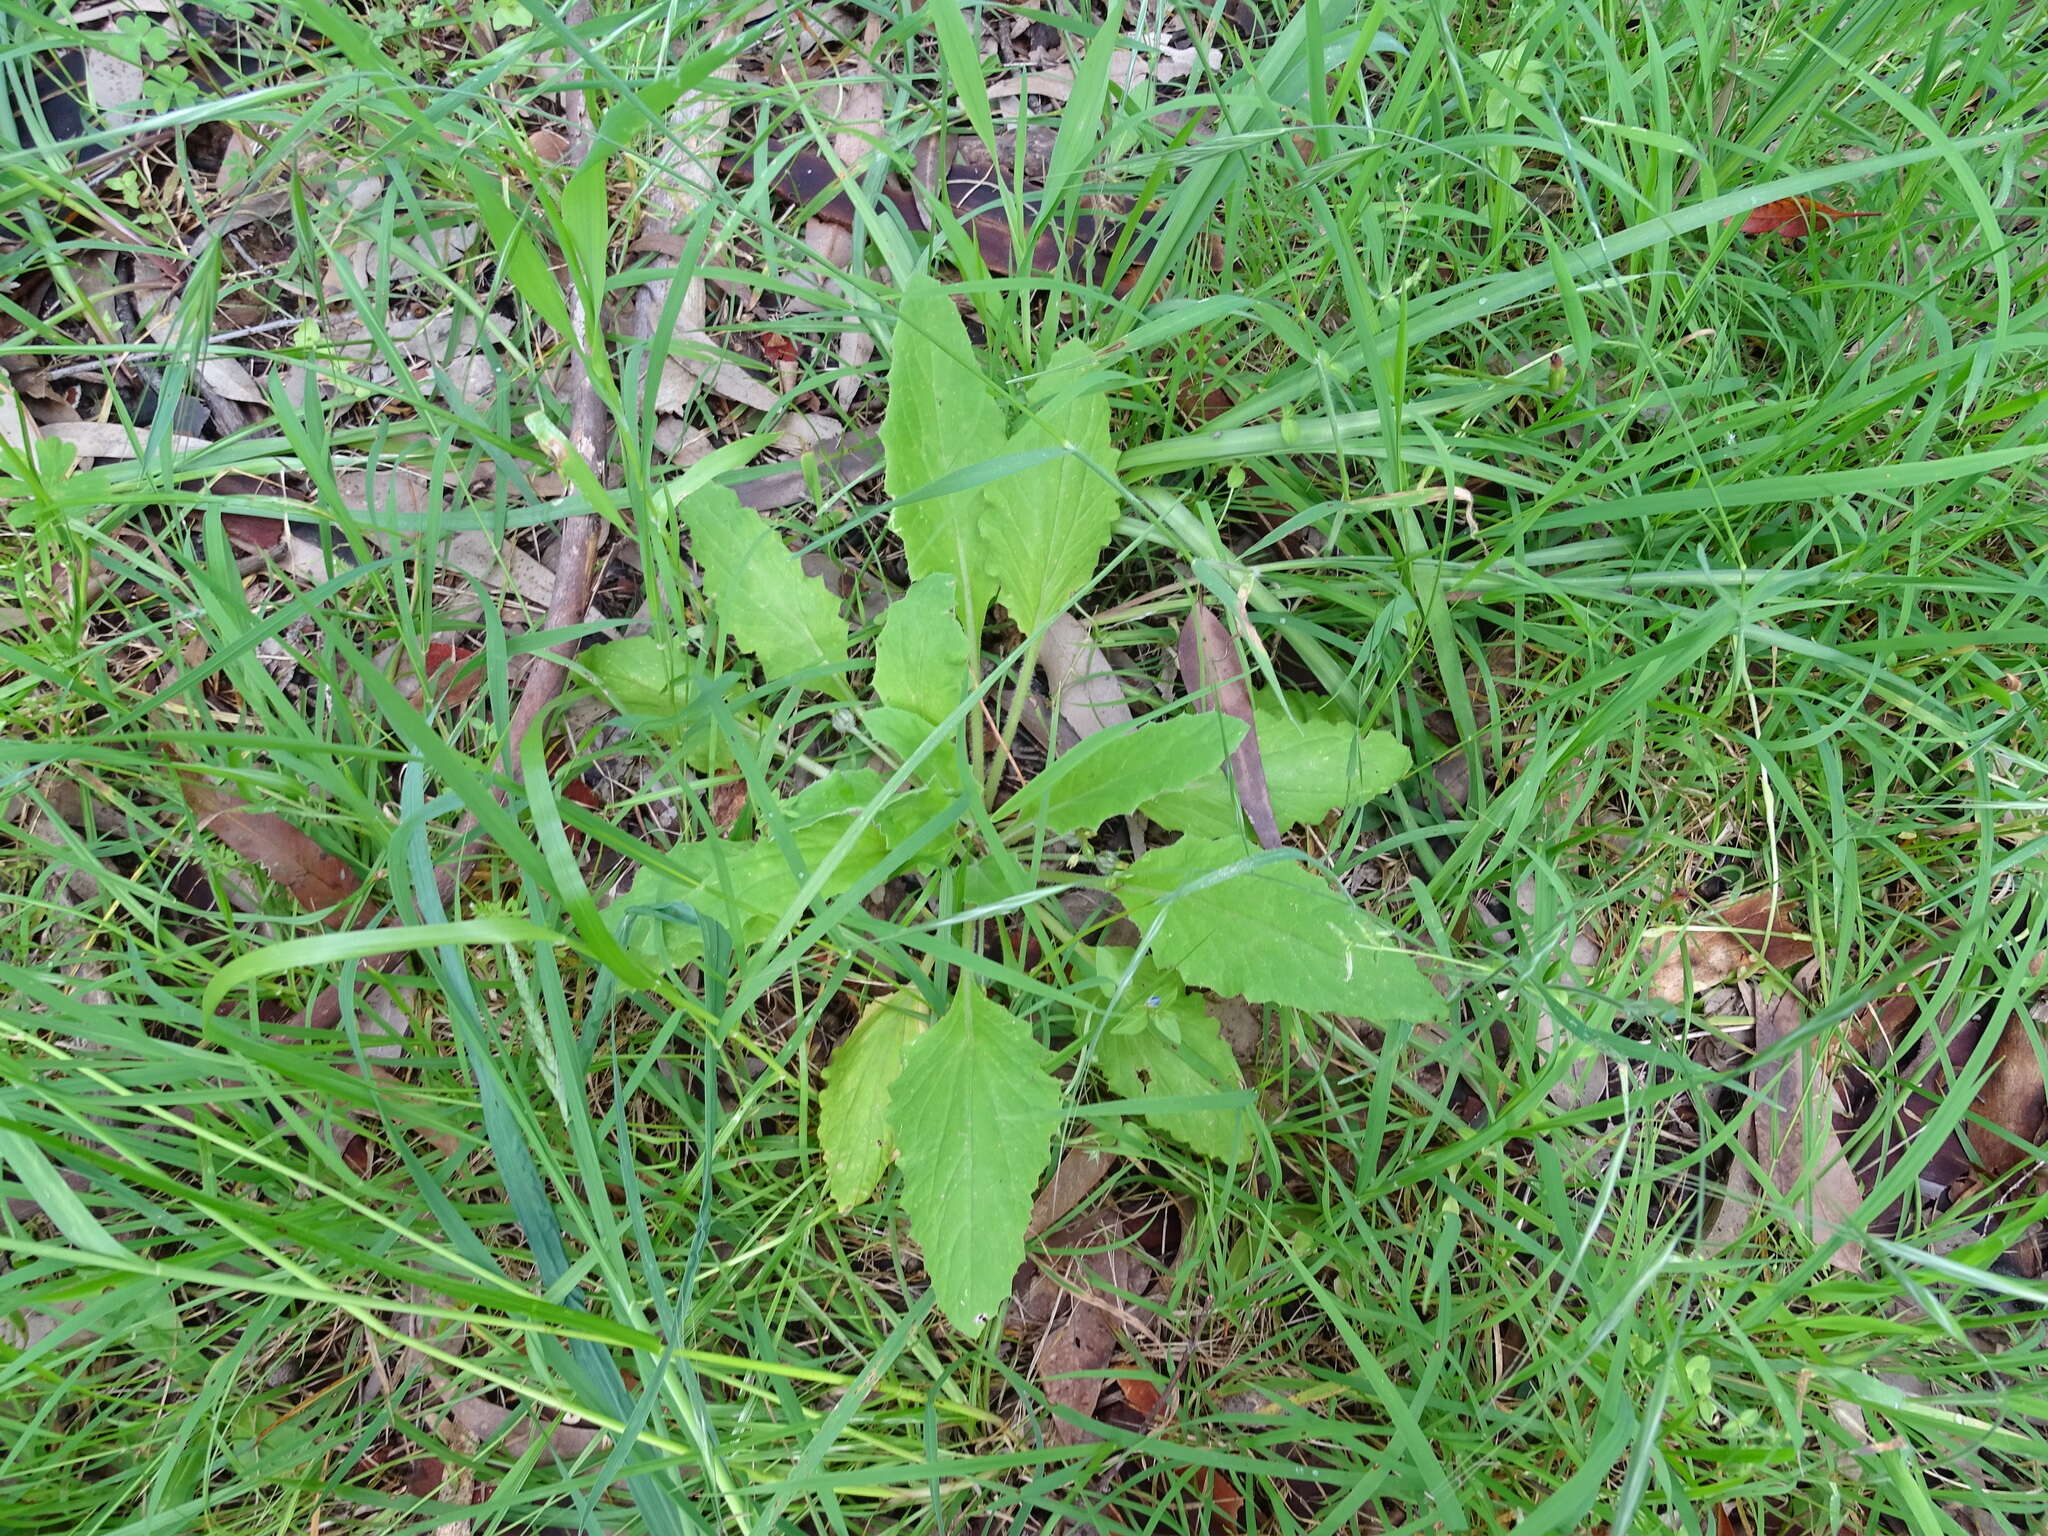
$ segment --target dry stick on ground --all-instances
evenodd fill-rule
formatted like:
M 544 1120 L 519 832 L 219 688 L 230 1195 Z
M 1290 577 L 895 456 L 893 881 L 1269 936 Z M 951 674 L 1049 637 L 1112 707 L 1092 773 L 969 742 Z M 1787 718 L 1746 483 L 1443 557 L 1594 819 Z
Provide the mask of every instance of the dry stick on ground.
M 570 305 L 572 345 L 576 347 L 570 375 L 570 444 L 600 484 L 606 475 L 611 422 L 593 381 L 588 347 L 602 343 L 602 322 L 587 323 L 579 290 Z M 582 622 L 592 600 L 601 530 L 598 512 L 590 510 L 565 518 L 558 547 L 556 579 L 545 622 L 548 630 L 563 630 Z M 566 664 L 580 642 L 569 636 L 534 655 L 513 710 L 506 741 L 507 778 L 519 782 L 524 740 L 538 718 L 560 697 L 566 678 Z M 467 812 L 459 826 L 460 848 L 436 870 L 436 901 L 445 910 L 489 843 L 489 836 L 476 836 L 477 815 Z M 340 982 L 323 991 L 306 1009 L 300 1024 L 307 1030 L 332 1029 L 342 1018 L 344 991 Z M 410 951 L 398 951 L 369 958 L 365 968 L 374 973 L 388 973 L 402 963 Z M 587 126 L 587 110 L 579 95 L 574 102 Z M 587 152 L 592 136 L 585 131 L 576 136 Z M 508 803 L 509 793 L 502 789 L 493 792 L 500 805 Z

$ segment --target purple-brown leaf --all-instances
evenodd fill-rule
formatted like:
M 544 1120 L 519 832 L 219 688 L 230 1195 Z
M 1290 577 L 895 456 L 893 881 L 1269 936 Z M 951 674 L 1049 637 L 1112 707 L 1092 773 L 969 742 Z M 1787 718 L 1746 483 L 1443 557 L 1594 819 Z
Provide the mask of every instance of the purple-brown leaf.
M 203 828 L 232 849 L 258 865 L 289 894 L 303 910 L 314 911 L 339 907 L 359 890 L 362 880 L 348 865 L 281 817 L 251 809 L 243 799 L 187 773 L 179 776 L 184 797 Z M 330 922 L 340 921 L 340 912 L 330 913 Z
M 1235 642 L 1208 606 L 1198 600 L 1183 626 L 1177 645 L 1177 660 L 1185 689 L 1198 708 L 1215 709 L 1244 723 L 1246 730 L 1240 743 L 1227 760 L 1233 785 L 1262 849 L 1276 849 L 1281 843 L 1261 760 L 1251 694 L 1246 679 L 1246 666 Z

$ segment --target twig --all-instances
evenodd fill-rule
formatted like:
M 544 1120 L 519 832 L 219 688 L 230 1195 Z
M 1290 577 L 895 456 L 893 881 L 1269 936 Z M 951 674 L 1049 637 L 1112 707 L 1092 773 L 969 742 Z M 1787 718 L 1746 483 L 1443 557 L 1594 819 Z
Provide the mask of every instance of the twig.
M 565 519 L 557 555 L 555 584 L 545 622 L 550 630 L 561 630 L 580 623 L 588 612 L 594 588 L 601 518 L 592 510 Z M 508 733 L 509 776 L 517 783 L 523 740 L 536 719 L 560 696 L 566 677 L 566 664 L 580 641 L 567 636 L 535 655 L 525 678 Z M 581 456 L 596 479 L 603 482 L 611 423 L 592 380 L 587 354 L 579 352 L 572 367 L 569 436 L 572 451 Z M 572 309 L 572 319 L 581 319 Z
M 174 349 L 174 342 L 137 341 L 117 346 L 84 361 L 45 371 L 43 377 L 52 383 L 103 373 L 109 366 L 121 366 L 143 357 L 169 355 Z M 286 317 L 281 319 L 215 333 L 207 337 L 204 344 L 205 349 L 255 336 L 294 328 L 304 323 L 300 317 Z
M 555 584 L 545 622 L 549 630 L 563 630 L 580 623 L 589 609 L 595 581 L 597 549 L 601 534 L 599 515 L 593 510 L 566 518 L 559 543 Z M 507 779 L 520 782 L 523 742 L 537 720 L 560 697 L 566 678 L 566 664 L 580 642 L 567 636 L 535 655 L 522 683 L 507 732 Z M 612 423 L 593 383 L 590 352 L 580 346 L 571 365 L 569 443 L 601 483 L 606 473 Z M 459 849 L 436 870 L 435 889 L 438 903 L 445 911 L 492 840 L 477 833 L 479 818 L 471 811 L 458 824 Z M 343 1014 L 343 994 L 339 982 L 316 997 L 302 1015 L 305 1029 L 333 1029 Z M 589 324 L 579 295 L 570 307 L 572 345 L 592 336 L 601 345 L 602 323 Z M 586 157 L 592 142 L 585 100 L 578 95 L 565 105 L 568 117 L 583 130 L 574 136 Z M 409 952 L 399 951 L 370 958 L 366 969 L 385 975 L 402 963 Z M 509 790 L 499 789 L 492 793 L 501 806 L 509 803 Z

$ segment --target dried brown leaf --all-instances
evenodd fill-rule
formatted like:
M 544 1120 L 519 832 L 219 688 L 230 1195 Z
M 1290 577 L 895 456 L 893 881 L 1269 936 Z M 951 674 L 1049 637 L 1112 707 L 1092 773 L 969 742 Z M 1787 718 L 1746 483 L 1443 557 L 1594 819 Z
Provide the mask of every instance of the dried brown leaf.
M 246 801 L 187 772 L 180 775 L 181 790 L 202 828 L 251 861 L 287 890 L 298 905 L 306 911 L 329 909 L 329 926 L 345 918 L 341 906 L 361 887 L 360 877 L 346 863 L 279 816 L 251 809 Z
M 1182 628 L 1177 647 L 1177 660 L 1184 688 L 1199 708 L 1215 710 L 1244 722 L 1245 735 L 1227 760 L 1233 785 L 1262 849 L 1276 849 L 1281 843 L 1261 762 L 1253 707 L 1245 662 L 1233 638 L 1205 602 L 1197 600 Z
M 1068 1409 L 1074 1417 L 1056 1414 L 1048 1430 L 1048 1440 L 1055 1445 L 1075 1445 L 1100 1438 L 1085 1421 L 1092 1417 L 1106 1382 L 1098 1374 L 1113 1356 L 1119 1343 L 1115 1322 L 1107 1312 L 1078 1297 L 1069 1297 L 1067 1310 L 1045 1331 L 1033 1365 L 1050 1407 Z
M 1703 1254 L 1712 1255 L 1720 1252 L 1738 1241 L 1746 1230 L 1757 1208 L 1761 1189 L 1745 1151 L 1754 1155 L 1753 1117 L 1738 1134 L 1738 1151 L 1730 1166 L 1727 1185 L 1708 1231 L 1702 1237 L 1700 1246 Z
M 1816 1247 L 1830 1242 L 1861 1206 L 1864 1194 L 1837 1136 L 1835 1095 L 1828 1077 L 1814 1068 L 1807 1045 L 1789 1049 L 1784 1043 L 1799 1031 L 1802 1013 L 1796 996 L 1786 993 L 1760 998 L 1755 1010 L 1757 1064 L 1751 1076 L 1756 1105 L 1753 1123 L 1757 1155 L 1776 1189 L 1789 1200 L 1800 1223 Z M 1829 1258 L 1839 1269 L 1862 1273 L 1861 1245 L 1848 1241 L 1835 1248 Z
M 1064 1265 L 1068 1289 L 1034 1350 L 1033 1369 L 1050 1405 L 1070 1412 L 1056 1416 L 1047 1433 L 1053 1444 L 1077 1445 L 1099 1437 L 1087 1424 L 1107 1383 L 1102 1373 L 1119 1349 L 1119 1317 L 1127 1296 L 1141 1295 L 1152 1285 L 1152 1270 L 1130 1239 L 1142 1221 L 1112 1207 L 1103 1209 L 1058 1234 L 1058 1245 L 1093 1251 Z
M 372 470 L 346 469 L 337 472 L 336 484 L 345 508 L 376 523 L 422 518 L 438 503 L 459 500 L 466 486 L 460 476 L 451 475 L 434 477 L 404 466 L 382 465 Z
M 1674 929 L 1654 930 L 1642 943 L 1639 965 L 1651 973 L 1648 996 L 1678 1007 L 1691 997 L 1761 965 L 1789 974 L 1813 955 L 1813 940 L 1799 931 L 1779 909 L 1775 892 L 1758 892 L 1731 902 L 1706 919 Z
M 458 1429 L 480 1445 L 492 1440 L 513 1416 L 515 1410 L 478 1398 L 470 1398 L 454 1404 L 448 1414 Z M 557 1461 L 575 1461 L 594 1445 L 608 1438 L 598 1429 L 577 1426 L 557 1425 L 549 1430 L 545 1443 L 548 1454 Z M 505 1432 L 501 1447 L 506 1454 L 515 1458 L 523 1456 L 534 1441 L 537 1410 L 533 1410 Z
M 690 221 L 718 179 L 718 152 L 726 134 L 732 97 L 726 87 L 737 75 L 737 63 L 721 65 L 702 86 L 683 93 L 668 114 L 668 128 L 656 153 L 656 173 L 649 179 L 641 237 L 665 238 Z M 683 295 L 670 313 L 670 279 L 656 279 L 640 286 L 624 328 L 633 337 L 665 339 L 670 354 L 662 365 L 658 410 L 674 413 L 687 409 L 706 373 L 719 380 L 733 373 L 744 383 L 745 376 L 727 365 L 678 356 L 678 348 L 707 348 L 707 290 L 704 278 L 694 273 L 685 279 Z M 702 43 L 711 47 L 731 36 L 740 23 L 736 15 Z
M 28 410 L 5 373 L 0 371 L 0 443 L 19 451 L 24 449 L 42 435 L 35 418 Z
M 1969 1138 L 1985 1175 L 1996 1181 L 2026 1160 L 2040 1157 L 2044 1133 L 2048 1128 L 2048 1088 L 2044 1088 L 2042 1041 L 2028 1016 L 2017 1012 L 2009 1016 L 1993 1052 L 1990 1076 L 1971 1105 L 1977 1121 L 1969 1126 Z
M 78 421 L 45 423 L 41 436 L 71 443 L 76 449 L 80 460 L 126 461 L 137 458 L 150 439 L 149 432 L 137 432 L 121 422 Z M 207 446 L 203 438 L 180 433 L 167 434 L 172 454 L 196 453 Z
M 446 540 L 441 557 L 448 567 L 479 579 L 492 591 L 518 597 L 544 611 L 554 599 L 556 574 L 510 539 L 499 542 L 482 530 L 465 530 Z M 459 611 L 467 605 L 458 604 L 455 611 Z
M 1051 622 L 1040 650 L 1040 665 L 1061 719 L 1081 740 L 1101 730 L 1130 723 L 1133 717 L 1125 699 L 1126 690 L 1083 622 L 1063 613 Z
M 1032 1241 L 1061 1221 L 1099 1185 L 1119 1160 L 1115 1154 L 1100 1152 L 1083 1147 L 1072 1147 L 1065 1153 L 1058 1167 L 1034 1202 L 1025 1231 L 1026 1243 Z

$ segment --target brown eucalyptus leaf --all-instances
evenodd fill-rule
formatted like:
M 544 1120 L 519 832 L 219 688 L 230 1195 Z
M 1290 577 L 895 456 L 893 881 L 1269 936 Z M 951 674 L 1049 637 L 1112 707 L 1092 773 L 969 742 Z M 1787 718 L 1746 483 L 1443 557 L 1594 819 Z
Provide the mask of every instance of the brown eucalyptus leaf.
M 1817 1247 L 1831 1241 L 1862 1204 L 1863 1191 L 1837 1137 L 1835 1095 L 1830 1080 L 1815 1070 L 1807 1046 L 1788 1050 L 1783 1043 L 1800 1029 L 1801 1011 L 1796 995 L 1785 993 L 1761 998 L 1755 1010 L 1756 1065 L 1751 1076 L 1756 1105 L 1753 1124 L 1759 1161 L 1768 1172 L 1773 1186 L 1791 1201 L 1801 1225 Z M 1847 1241 L 1834 1249 L 1829 1260 L 1839 1268 L 1862 1274 L 1861 1244 Z
M 1064 613 L 1051 621 L 1040 650 L 1040 665 L 1062 721 L 1080 740 L 1107 728 L 1129 724 L 1133 717 L 1125 699 L 1126 689 L 1083 622 Z
M 2044 1131 L 2048 1131 L 2048 1087 L 2044 1087 L 2041 1035 L 2027 1014 L 2016 1012 L 2009 1016 L 1993 1052 L 1991 1074 L 1971 1107 L 1978 1122 L 1969 1125 L 1969 1137 L 1981 1167 L 1990 1179 L 1998 1179 L 2025 1161 L 2040 1157 Z
M 361 879 L 348 865 L 280 816 L 252 809 L 246 801 L 187 772 L 180 775 L 181 791 L 203 829 L 256 864 L 288 892 L 304 911 L 330 910 L 327 921 L 331 926 L 344 920 L 340 908 L 360 887 Z
M 1281 844 L 1260 756 L 1254 711 L 1245 662 L 1233 638 L 1206 604 L 1197 600 L 1183 625 L 1177 645 L 1177 660 L 1184 687 L 1198 708 L 1215 710 L 1244 722 L 1246 729 L 1242 740 L 1227 760 L 1233 785 L 1262 849 L 1277 849 Z
M 1813 955 L 1813 941 L 1778 910 L 1777 893 L 1766 891 L 1739 898 L 1706 918 L 1677 928 L 1658 930 L 1646 936 L 1640 951 L 1642 968 L 1652 972 L 1647 995 L 1675 1006 L 1683 1005 L 1692 996 L 1749 971 L 1760 963 L 1788 975 Z

